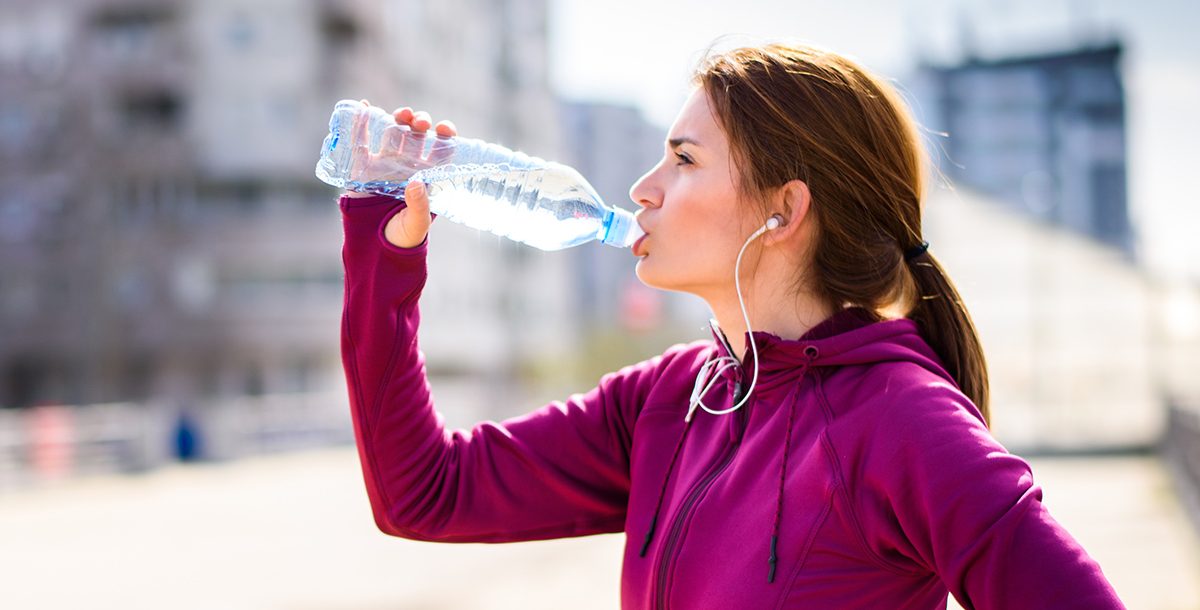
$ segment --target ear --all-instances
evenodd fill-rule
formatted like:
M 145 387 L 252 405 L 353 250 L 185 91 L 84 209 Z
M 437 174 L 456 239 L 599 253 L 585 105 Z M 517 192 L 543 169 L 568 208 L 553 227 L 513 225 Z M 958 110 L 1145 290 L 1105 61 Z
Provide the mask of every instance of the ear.
M 800 180 L 792 180 L 778 188 L 773 198 L 772 209 L 777 210 L 773 213 L 785 220 L 779 228 L 768 232 L 764 237 L 770 243 L 777 243 L 791 240 L 802 232 L 801 228 L 805 226 L 811 206 L 811 195 L 806 183 Z

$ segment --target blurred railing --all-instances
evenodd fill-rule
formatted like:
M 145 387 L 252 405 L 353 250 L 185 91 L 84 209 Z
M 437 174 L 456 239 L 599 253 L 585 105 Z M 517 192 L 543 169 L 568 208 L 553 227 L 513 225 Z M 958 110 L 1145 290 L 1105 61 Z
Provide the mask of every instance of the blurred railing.
M 1175 481 L 1177 493 L 1196 530 L 1200 533 L 1200 404 L 1188 404 L 1176 402 L 1168 407 L 1168 424 L 1163 443 L 1163 452 L 1167 466 Z
M 149 470 L 179 459 L 224 460 L 251 455 L 351 443 L 354 437 L 344 393 L 306 393 L 229 398 L 205 402 L 186 409 L 156 404 L 121 403 L 77 406 L 42 406 L 20 410 L 0 411 L 0 493 L 72 477 L 108 473 L 131 473 Z
M 223 460 L 245 456 L 349 443 L 353 443 L 353 433 L 345 393 L 305 393 L 240 397 L 211 403 L 197 410 L 197 427 L 201 433 L 199 454 L 201 458 Z

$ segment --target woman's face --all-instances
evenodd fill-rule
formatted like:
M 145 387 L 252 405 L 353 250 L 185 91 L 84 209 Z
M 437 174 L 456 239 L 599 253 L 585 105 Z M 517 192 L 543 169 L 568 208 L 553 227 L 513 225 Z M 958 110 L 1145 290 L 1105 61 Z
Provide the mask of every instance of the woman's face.
M 703 89 L 696 89 L 684 105 L 669 131 L 664 158 L 631 187 L 630 196 L 640 207 L 637 220 L 647 234 L 633 246 L 633 253 L 640 258 L 636 270 L 638 278 L 649 286 L 695 294 L 707 299 L 732 285 L 737 252 L 753 229 L 742 226 L 745 213 L 737 200 L 738 173 L 731 157 L 728 138 L 718 123 Z

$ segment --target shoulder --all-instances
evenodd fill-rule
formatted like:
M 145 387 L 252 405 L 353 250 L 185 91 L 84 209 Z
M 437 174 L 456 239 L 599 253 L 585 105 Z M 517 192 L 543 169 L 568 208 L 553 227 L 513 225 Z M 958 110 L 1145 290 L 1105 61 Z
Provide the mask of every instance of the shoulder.
M 843 398 L 854 397 L 829 408 L 838 412 L 827 431 L 833 460 L 847 490 L 850 507 L 867 542 L 880 557 L 898 557 L 897 553 L 930 567 L 935 566 L 934 554 L 927 547 L 951 529 L 971 534 L 958 536 L 958 540 L 975 539 L 1016 504 L 1039 498 L 1028 463 L 1007 451 L 991 434 L 976 407 L 952 382 L 914 363 L 898 362 L 872 365 L 858 372 L 862 388 L 846 388 Z M 838 384 L 837 373 L 828 380 Z
M 924 478 L 929 470 L 957 471 L 961 468 L 969 470 L 987 463 L 995 465 L 994 457 L 1008 452 L 991 434 L 979 410 L 952 382 L 916 363 L 892 362 L 837 370 L 822 383 L 824 405 L 830 414 L 828 437 L 845 473 L 853 474 L 851 485 L 910 486 L 912 477 Z M 896 464 L 904 464 L 905 468 L 897 469 Z
M 863 370 L 840 370 L 829 376 L 824 385 L 827 408 L 833 413 L 828 435 L 847 473 L 857 473 L 858 483 L 907 488 L 942 479 L 952 473 L 971 479 L 988 471 L 1015 482 L 1028 476 L 1028 465 L 1008 452 L 992 435 L 976 406 L 950 381 L 917 363 L 892 362 L 854 368 Z
M 941 373 L 916 362 L 904 361 L 893 361 L 841 367 L 823 374 L 822 390 L 832 422 L 855 424 L 867 421 L 885 424 L 892 428 L 915 421 L 925 421 L 931 418 L 947 418 L 960 420 L 965 424 L 986 427 L 981 412 L 952 380 L 948 379 Z

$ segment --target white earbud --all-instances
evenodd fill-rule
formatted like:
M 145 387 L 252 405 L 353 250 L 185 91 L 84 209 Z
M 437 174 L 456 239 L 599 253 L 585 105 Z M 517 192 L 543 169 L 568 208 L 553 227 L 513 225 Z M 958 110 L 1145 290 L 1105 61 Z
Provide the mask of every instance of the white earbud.
M 774 230 L 782 226 L 782 219 L 777 215 L 772 215 L 764 225 L 751 234 L 747 240 L 747 244 L 760 236 L 766 232 L 772 230 Z

